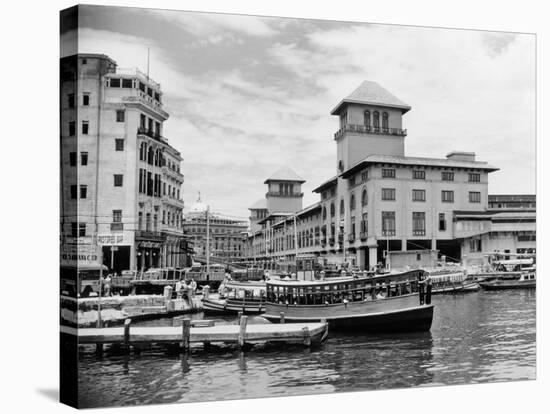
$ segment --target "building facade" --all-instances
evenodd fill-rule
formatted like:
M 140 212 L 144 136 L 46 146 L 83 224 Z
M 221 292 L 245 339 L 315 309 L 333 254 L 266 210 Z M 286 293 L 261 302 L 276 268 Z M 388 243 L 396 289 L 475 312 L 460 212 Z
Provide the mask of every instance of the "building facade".
M 206 262 L 206 257 L 209 251 L 210 257 L 210 263 L 215 263 L 226 264 L 239 262 L 243 260 L 244 252 L 244 238 L 249 224 L 244 220 L 234 218 L 215 212 L 210 212 L 208 206 L 202 202 L 199 195 L 197 202 L 193 204 L 189 210 L 185 215 L 183 223 L 184 231 L 188 239 L 193 242 L 196 261 Z M 207 238 L 208 240 L 209 249 L 207 249 Z
M 113 271 L 119 272 L 126 269 L 141 270 L 153 267 L 182 266 L 188 253 L 182 226 L 182 186 L 184 179 L 181 169 L 182 156 L 163 135 L 163 124 L 168 118 L 168 113 L 164 110 L 160 85 L 137 69 L 120 69 L 110 57 L 98 54 L 78 54 L 61 59 L 61 232 L 62 252 L 86 250 L 93 253 L 87 258 L 93 261 L 96 256 L 103 256 L 103 262 Z
M 375 82 L 365 81 L 330 112 L 339 118 L 339 126 L 334 138 L 336 145 L 335 175 L 314 189 L 320 196 L 320 202 L 289 214 L 276 214 L 267 208 L 267 216 L 262 220 L 257 220 L 247 241 L 247 259 L 263 261 L 292 261 L 299 254 L 314 254 L 329 262 L 339 263 L 346 262 L 365 270 L 385 260 L 385 251 L 404 251 L 424 249 L 436 250 L 448 260 L 459 262 L 477 257 L 487 250 L 469 240 L 476 238 L 494 237 L 495 243 L 483 243 L 489 249 L 506 245 L 511 249 L 522 249 L 510 245 L 509 230 L 502 228 L 503 220 L 519 232 L 534 231 L 534 224 L 528 216 L 534 212 L 521 211 L 513 213 L 515 222 L 490 209 L 488 191 L 489 174 L 499 169 L 477 159 L 473 152 L 452 151 L 444 158 L 409 157 L 405 155 L 404 144 L 408 132 L 403 127 L 403 117 L 411 108 Z M 491 227 L 480 225 L 479 215 L 491 222 Z

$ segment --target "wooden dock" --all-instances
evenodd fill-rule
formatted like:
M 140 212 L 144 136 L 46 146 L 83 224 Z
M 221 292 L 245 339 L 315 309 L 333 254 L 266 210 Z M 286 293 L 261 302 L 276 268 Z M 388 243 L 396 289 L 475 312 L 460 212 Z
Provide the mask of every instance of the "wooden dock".
M 188 351 L 192 343 L 202 343 L 205 348 L 215 343 L 234 344 L 241 349 L 248 345 L 261 343 L 300 344 L 306 346 L 318 345 L 325 340 L 328 334 L 328 326 L 327 322 L 309 323 L 271 324 L 271 323 L 247 325 L 247 316 L 241 316 L 239 324 L 214 325 L 212 321 L 192 321 L 184 318 L 181 326 L 138 327 L 132 327 L 129 318 L 122 327 L 98 328 L 84 328 L 78 329 L 61 325 L 61 333 L 64 334 L 77 336 L 79 344 L 96 344 L 100 350 L 103 344 L 119 344 L 129 351 L 130 345 L 151 344 L 174 344 Z

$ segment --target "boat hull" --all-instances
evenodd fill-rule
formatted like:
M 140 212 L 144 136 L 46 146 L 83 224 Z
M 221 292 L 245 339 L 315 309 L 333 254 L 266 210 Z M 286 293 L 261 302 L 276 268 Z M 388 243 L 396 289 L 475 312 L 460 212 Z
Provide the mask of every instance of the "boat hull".
M 240 311 L 244 314 L 261 314 L 265 312 L 265 305 L 263 302 L 262 304 L 254 302 L 250 303 L 233 303 L 230 301 L 207 299 L 203 299 L 202 304 L 204 313 L 211 314 L 237 315 Z
M 433 318 L 433 305 L 419 305 L 417 296 L 412 295 L 407 297 L 390 298 L 377 301 L 323 306 L 288 306 L 281 304 L 267 303 L 266 312 L 263 316 L 271 322 L 280 322 L 283 313 L 285 322 L 313 322 L 323 320 L 328 322 L 331 329 L 340 330 L 351 330 L 362 333 L 393 332 L 417 332 L 430 330 Z
M 513 289 L 536 288 L 536 281 L 528 280 L 530 281 L 501 281 L 483 282 L 479 282 L 479 284 L 483 289 L 488 290 L 496 290 Z
M 471 283 L 466 283 L 460 284 L 453 286 L 439 288 L 437 287 L 433 287 L 431 293 L 434 294 L 444 294 L 461 293 L 478 291 L 480 289 L 480 285 L 476 282 Z

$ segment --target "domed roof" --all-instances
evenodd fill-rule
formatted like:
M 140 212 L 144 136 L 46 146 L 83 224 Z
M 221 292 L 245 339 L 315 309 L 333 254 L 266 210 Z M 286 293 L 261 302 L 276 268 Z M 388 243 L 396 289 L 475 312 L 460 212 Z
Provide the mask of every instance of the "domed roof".
M 189 210 L 189 213 L 203 213 L 207 211 L 207 205 L 201 201 L 200 195 L 200 191 L 199 194 L 197 201 L 192 205 L 191 206 Z

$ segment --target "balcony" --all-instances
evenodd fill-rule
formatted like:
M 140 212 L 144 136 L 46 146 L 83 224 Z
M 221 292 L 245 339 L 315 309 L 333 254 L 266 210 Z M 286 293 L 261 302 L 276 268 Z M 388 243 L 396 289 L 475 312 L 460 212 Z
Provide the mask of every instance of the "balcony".
M 165 165 L 165 166 L 162 167 L 162 172 L 165 174 L 170 175 L 176 179 L 177 180 L 183 182 L 184 180 L 184 175 L 180 172 L 176 170 L 172 169 Z
M 368 236 L 367 232 L 365 231 L 361 231 L 360 234 L 360 239 L 363 241 L 367 240 Z
M 395 230 L 382 230 L 382 236 L 389 237 L 395 236 L 396 233 Z
M 164 241 L 164 237 L 160 231 L 142 230 L 137 230 L 135 234 L 135 236 L 136 240 L 140 240 L 155 241 L 160 242 Z
M 162 136 L 154 131 L 153 130 L 142 127 L 138 127 L 137 134 L 140 135 L 144 135 L 155 140 L 166 144 L 168 143 L 168 139 Z
M 367 134 L 391 135 L 396 136 L 407 136 L 407 129 L 391 128 L 387 128 L 368 126 L 357 124 L 348 124 L 344 126 L 334 134 L 334 138 L 337 139 L 343 136 L 347 132 Z
M 162 198 L 163 203 L 170 204 L 178 208 L 184 208 L 184 201 L 175 197 L 167 196 L 169 195 L 163 195 Z
M 426 231 L 424 230 L 413 230 L 413 233 L 412 231 L 413 236 L 424 236 L 426 235 Z
M 115 223 L 111 223 L 110 226 L 111 231 L 123 231 L 123 223 L 119 222 L 113 222 Z

